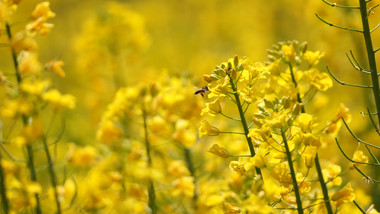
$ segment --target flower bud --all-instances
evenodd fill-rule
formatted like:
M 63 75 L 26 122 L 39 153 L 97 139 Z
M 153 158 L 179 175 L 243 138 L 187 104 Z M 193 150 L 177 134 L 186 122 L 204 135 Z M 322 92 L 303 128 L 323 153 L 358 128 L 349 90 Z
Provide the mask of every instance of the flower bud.
M 230 157 L 230 153 L 226 148 L 222 147 L 221 148 L 218 144 L 214 144 L 209 150 L 208 152 L 209 152 L 215 155 L 219 156 L 223 158 L 227 158 Z
M 289 45 L 284 45 L 281 47 L 281 51 L 283 52 L 285 59 L 287 62 L 291 62 L 295 60 L 295 56 L 296 56 L 295 50 L 293 46 L 293 44 Z

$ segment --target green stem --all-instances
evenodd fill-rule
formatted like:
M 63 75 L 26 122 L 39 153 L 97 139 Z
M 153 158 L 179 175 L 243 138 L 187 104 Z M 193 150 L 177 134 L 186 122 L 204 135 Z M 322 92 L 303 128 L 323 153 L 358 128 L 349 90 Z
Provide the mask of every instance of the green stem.
M 2 204 L 2 210 L 1 208 L 2 213 L 7 214 L 9 213 L 9 205 L 6 193 L 6 176 L 3 170 L 2 162 L 3 156 L 2 157 L 2 153 L 0 150 L 0 189 Z M 2 122 L 0 119 L 0 144 L 2 147 L 3 139 L 2 126 Z
M 34 155 L 32 145 L 28 145 L 26 146 L 28 157 L 28 167 L 30 171 L 31 180 L 35 182 L 37 182 L 36 169 L 35 171 L 34 160 Z M 42 214 L 41 206 L 38 194 L 35 194 L 36 204 L 36 205 L 35 209 L 37 214 Z M 26 125 L 25 123 L 24 125 Z
M 1 166 L 2 159 L 2 155 L 0 151 L 0 188 L 2 203 L 2 213 L 7 214 L 9 213 L 9 207 L 8 200 L 6 194 L 5 177 L 5 176 L 2 165 Z
M 232 134 L 245 135 L 245 133 L 239 132 L 228 132 L 220 131 L 219 134 Z
M 150 169 L 152 166 L 152 160 L 150 152 L 150 144 L 148 136 L 147 119 L 147 115 L 144 105 L 142 108 L 143 117 L 144 133 L 146 152 L 148 160 L 148 165 Z M 155 193 L 154 184 L 152 180 L 153 179 L 149 179 L 148 184 L 148 192 L 149 200 L 148 204 L 151 209 L 151 213 L 153 214 L 157 214 L 155 199 L 156 198 Z
M 375 54 L 372 43 L 371 32 L 369 27 L 368 16 L 367 17 L 366 1 L 364 0 L 359 0 L 360 6 L 360 10 L 363 28 L 363 34 L 366 46 L 368 60 L 370 68 L 372 84 L 372 89 L 378 114 L 377 113 L 378 119 L 379 124 L 380 122 L 380 99 L 379 82 L 377 74 L 377 72 Z
M 233 81 L 231 77 L 230 78 L 230 82 L 233 92 L 237 106 L 239 113 L 241 121 L 242 127 L 243 125 L 244 132 L 249 148 L 251 154 L 251 158 L 252 157 L 256 155 L 252 141 L 252 140 L 249 136 L 248 138 L 249 131 L 247 123 L 245 117 L 244 113 L 239 96 L 239 95 L 237 92 L 237 88 Z M 255 167 L 256 172 L 260 177 L 263 181 L 262 173 L 260 169 L 260 168 Z
M 366 214 L 366 213 L 354 199 L 353 202 L 357 208 L 362 212 L 360 213 Z
M 28 145 L 26 146 L 28 157 L 28 166 L 30 171 L 31 179 L 32 181 L 37 182 L 36 171 L 35 172 L 34 160 L 34 156 L 33 152 L 32 145 Z M 19 71 L 18 63 L 16 53 L 12 46 L 10 45 L 11 52 L 13 61 L 18 85 L 20 85 L 22 81 L 22 79 L 21 75 Z M 36 203 L 36 207 L 35 208 L 36 214 L 42 214 L 40 202 L 38 194 L 35 194 Z M 7 22 L 6 25 L 6 30 L 8 39 L 11 44 L 12 39 L 12 35 L 11 31 L 10 26 Z M 28 125 L 28 119 L 24 114 L 22 117 L 23 125 L 26 126 Z
M 325 182 L 324 181 L 322 171 L 319 160 L 318 154 L 316 154 L 315 161 L 316 169 L 318 174 L 318 178 L 322 189 L 324 200 L 324 201 L 328 214 L 332 214 L 333 212 L 328 193 L 328 190 Z
M 13 61 L 15 69 L 16 76 L 18 84 L 20 84 L 22 82 L 22 78 L 18 68 L 18 64 L 17 57 L 16 53 L 13 48 L 12 45 L 10 45 L 12 56 Z M 11 43 L 12 37 L 11 28 L 10 30 L 10 26 L 7 22 L 6 25 L 6 30 L 9 42 Z
M 331 205 L 327 187 L 326 182 L 325 184 L 320 163 L 318 155 L 316 152 L 315 163 L 318 176 L 318 179 L 320 183 L 324 199 L 324 201 L 328 214 L 333 214 L 332 206 Z M 288 63 L 290 70 L 292 78 L 292 80 L 296 88 L 297 88 L 297 83 L 294 77 L 293 68 L 291 64 L 292 63 Z M 303 102 L 300 96 L 299 92 L 297 92 L 297 101 L 302 104 L 304 103 Z M 301 108 L 301 113 L 306 113 L 304 106 L 305 105 L 302 105 Z
M 191 175 L 193 178 L 194 187 L 196 187 L 197 183 L 197 181 L 195 173 L 195 169 L 193 165 L 191 156 L 190 149 L 186 148 L 184 148 L 185 159 L 186 163 Z M 198 198 L 197 188 L 195 188 L 194 191 L 193 200 L 193 204 L 195 210 L 197 208 L 196 203 L 196 201 Z
M 45 135 L 43 138 L 43 144 L 46 155 L 47 156 L 49 173 L 50 174 L 51 182 L 53 188 L 54 194 L 57 210 L 57 214 L 61 214 L 62 213 L 61 209 L 61 205 L 59 199 L 57 188 L 57 180 L 54 168 L 54 166 L 49 149 L 47 143 Z
M 292 64 L 289 61 L 288 65 L 290 70 L 292 80 L 295 86 L 296 89 L 298 85 L 299 84 L 297 84 L 293 70 Z M 301 104 L 303 104 L 301 97 L 300 98 L 300 94 L 301 93 L 297 92 L 297 101 Z M 301 108 L 301 113 L 305 113 L 305 109 L 304 105 L 302 105 Z
M 292 181 L 293 185 L 294 192 L 296 197 L 297 209 L 299 214 L 303 214 L 303 211 L 301 198 L 297 182 L 294 168 L 292 159 L 292 155 L 289 149 L 287 139 L 282 129 L 281 132 L 281 133 L 283 141 L 285 146 L 287 157 L 288 162 L 291 174 Z

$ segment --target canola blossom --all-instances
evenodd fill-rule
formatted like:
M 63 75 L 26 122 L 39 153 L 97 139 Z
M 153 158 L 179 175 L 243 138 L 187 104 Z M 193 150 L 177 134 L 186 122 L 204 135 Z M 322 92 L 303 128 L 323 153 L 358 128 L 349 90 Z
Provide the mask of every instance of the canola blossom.
M 323 213 L 379 213 L 379 153 L 380 91 L 375 58 L 377 39 L 373 34 L 378 26 L 371 24 L 377 17 L 378 4 L 374 1 L 332 2 L 323 0 L 303 3 L 301 11 L 297 1 L 275 2 L 245 1 L 241 2 L 193 1 L 175 2 L 135 1 L 71 2 L 0 0 L 0 52 L 2 57 L 0 67 L 0 214 L 34 214 L 55 213 L 59 214 L 184 213 L 238 214 L 249 213 Z M 354 50 L 346 54 L 350 66 L 365 78 L 348 74 L 337 53 L 342 42 L 352 45 Z M 323 24 L 353 33 L 360 33 L 362 41 L 327 28 L 320 31 Z M 310 32 L 309 42 L 292 40 L 274 43 L 285 38 L 297 38 Z M 326 7 L 347 11 L 332 14 Z M 339 18 L 339 23 L 330 22 L 330 18 Z M 347 87 L 360 88 L 361 94 Z

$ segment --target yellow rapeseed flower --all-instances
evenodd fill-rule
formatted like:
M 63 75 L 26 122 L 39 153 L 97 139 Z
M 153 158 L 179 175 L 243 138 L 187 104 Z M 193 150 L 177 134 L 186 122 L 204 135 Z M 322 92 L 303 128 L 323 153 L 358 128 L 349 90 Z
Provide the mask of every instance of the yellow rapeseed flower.
M 344 203 L 351 202 L 355 199 L 355 195 L 350 183 L 347 184 L 347 185 L 337 192 L 331 197 L 331 200 L 336 202 L 336 206 L 338 207 L 342 205 Z
M 73 166 L 78 168 L 91 166 L 93 164 L 98 153 L 96 148 L 90 146 L 82 147 L 83 148 L 78 147 L 73 144 L 69 144 L 69 151 L 67 155 L 68 162 L 73 165 Z
M 304 152 L 302 153 L 302 157 L 304 160 L 306 167 L 310 168 L 313 167 L 314 163 L 314 161 L 317 151 L 317 147 L 313 146 L 307 146 Z
M 195 188 L 194 183 L 194 178 L 191 176 L 185 176 L 175 180 L 172 184 L 174 188 L 172 192 L 173 196 L 184 196 L 190 198 L 192 198 L 193 197 Z
M 20 88 L 22 91 L 32 95 L 39 96 L 41 96 L 45 90 L 47 90 L 50 85 L 51 84 L 49 80 L 37 80 L 33 81 L 29 79 L 26 79 L 21 83 Z
M 23 134 L 24 139 L 25 137 L 26 143 L 26 144 L 30 145 L 31 144 L 35 141 L 39 139 L 44 135 L 42 125 L 39 119 L 35 119 L 32 123 L 27 126 L 24 127 Z
M 76 100 L 74 96 L 68 94 L 64 95 L 62 95 L 59 91 L 55 89 L 51 89 L 42 95 L 43 100 L 44 100 L 53 105 L 56 107 L 66 107 L 72 109 L 75 107 L 75 102 Z
M 177 122 L 176 120 L 174 132 L 172 135 L 172 139 L 184 146 L 188 148 L 189 148 L 195 144 L 196 140 L 196 130 L 191 127 L 191 124 L 189 120 L 179 119 Z
M 224 214 L 237 214 L 241 213 L 241 208 L 240 208 L 237 206 L 232 205 L 229 203 L 224 203 L 224 208 L 225 206 L 224 210 L 225 210 Z
M 97 140 L 98 140 L 105 143 L 112 143 L 120 141 L 124 134 L 122 130 L 111 121 L 103 121 L 101 125 L 99 130 L 97 132 Z
M 319 51 L 307 51 L 301 56 L 303 57 L 310 67 L 315 66 L 318 64 L 320 59 L 325 55 L 323 51 L 322 53 Z
M 368 157 L 365 155 L 364 155 L 363 151 L 359 150 L 355 151 L 353 158 L 354 162 L 355 161 L 361 162 L 368 163 Z
M 350 113 L 348 108 L 342 103 L 340 103 L 340 106 L 338 111 L 334 116 L 332 120 L 333 123 L 335 123 L 342 118 L 348 123 L 350 122 L 352 117 Z
M 33 110 L 33 105 L 29 102 L 24 99 L 16 99 L 18 100 L 13 100 L 6 102 L 4 106 L 2 106 L 1 113 L 2 116 L 8 118 L 13 118 L 17 116 L 30 114 Z
M 3 170 L 3 172 L 7 175 L 13 175 L 18 173 L 19 172 L 20 172 L 21 167 L 14 162 L 3 159 L 1 161 L 1 166 Z
M 311 133 L 313 128 L 318 124 L 316 124 L 314 123 L 314 119 L 315 120 L 313 116 L 309 114 L 305 113 L 301 113 L 297 119 L 297 120 L 302 131 L 302 132 L 307 133 Z
M 42 16 L 34 21 L 26 25 L 26 33 L 27 31 L 28 35 L 35 36 L 37 32 L 38 33 L 42 35 L 47 35 L 51 30 L 54 26 L 54 24 L 44 22 L 46 21 Z
M 286 187 L 288 187 L 290 184 L 291 186 L 292 180 L 291 176 L 289 173 L 290 170 L 287 164 L 283 163 L 280 163 L 275 166 L 272 172 L 273 176 L 281 183 Z
M 246 172 L 247 171 L 244 166 L 244 163 L 240 163 L 239 161 L 231 161 L 229 165 L 229 166 L 232 170 L 241 174 L 242 175 L 244 175 Z
M 40 33 L 41 35 L 45 35 L 49 33 L 51 29 L 54 25 L 50 23 L 46 23 L 47 19 L 55 17 L 55 13 L 53 13 L 50 9 L 50 2 L 49 4 L 48 0 L 37 5 L 33 12 L 32 12 L 31 16 L 34 20 L 34 21 L 26 25 L 26 30 L 29 35 L 34 36 L 36 33 Z
M 212 82 L 208 84 L 208 87 L 210 92 L 208 95 L 209 98 L 221 98 L 225 97 L 228 90 L 229 84 L 230 86 L 230 81 L 229 76 L 225 76 L 225 77 Z
M 264 149 L 260 148 L 254 157 L 253 157 L 249 160 L 252 162 L 253 166 L 257 167 L 258 168 L 264 168 L 268 163 L 268 157 L 266 155 L 267 151 Z
M 210 125 L 205 119 L 204 121 L 202 121 L 200 126 L 198 130 L 199 134 L 199 137 L 208 136 L 215 136 L 219 135 L 220 132 L 218 128 Z
M 352 160 L 355 161 L 359 162 L 368 163 L 369 159 L 368 156 L 367 156 L 363 153 L 364 152 L 360 150 L 356 150 L 354 153 Z M 355 164 L 356 165 L 362 165 L 358 163 L 351 163 L 351 164 L 350 168 L 354 169 L 353 165 Z
M 179 160 L 173 160 L 175 161 L 171 161 L 168 167 L 168 172 L 175 177 L 188 176 L 190 175 L 190 173 L 186 165 L 183 161 Z
M 305 146 L 312 146 L 318 148 L 321 146 L 321 142 L 319 138 L 315 135 L 311 133 L 307 133 L 303 134 L 303 141 L 302 141 Z
M 289 45 L 284 45 L 281 47 L 281 51 L 283 52 L 285 59 L 287 62 L 291 62 L 294 61 L 296 55 L 295 50 L 293 44 Z
M 220 113 L 221 111 L 221 106 L 219 100 L 220 99 L 216 99 L 208 103 L 206 103 L 206 107 L 203 109 L 202 110 L 201 114 L 202 116 L 207 113 L 208 114 L 211 116 L 214 116 Z
M 208 152 L 209 152 L 215 155 L 219 156 L 223 158 L 227 158 L 230 157 L 230 153 L 226 148 L 222 147 L 221 148 L 218 144 L 214 144 L 209 150 Z
M 307 83 L 308 82 L 311 85 L 315 87 L 318 91 L 325 91 L 333 86 L 333 82 L 332 80 L 327 73 L 323 73 L 319 71 L 319 70 L 315 68 L 312 68 L 304 72 L 304 76 L 303 77 Z
M 21 75 L 38 74 L 41 72 L 41 68 L 42 68 L 39 61 L 38 60 L 38 56 L 36 53 L 27 51 L 22 51 L 19 55 L 18 59 L 19 67 L 19 71 Z
M 19 181 L 16 179 L 12 179 L 12 181 L 6 186 L 10 189 L 7 192 L 7 197 L 9 201 L 12 206 L 12 210 L 16 213 L 20 212 L 26 208 L 27 207 L 31 208 L 36 206 L 36 201 L 35 194 L 39 194 L 42 192 L 42 188 L 39 183 L 33 182 L 27 182 L 23 183 Z
M 276 76 L 280 75 L 281 71 L 282 73 L 281 68 L 281 59 L 277 59 L 277 60 L 268 65 L 267 68 L 270 74 L 274 75 L 278 75 Z
M 33 19 L 37 19 L 41 17 L 43 17 L 46 21 L 46 19 L 55 17 L 55 13 L 50 10 L 50 2 L 46 1 L 38 4 L 34 10 L 31 15 Z
M 374 208 L 374 204 L 373 204 L 367 209 L 366 214 L 380 214 L 380 212 L 379 212 Z
M 330 180 L 331 180 L 328 184 L 328 185 L 337 186 L 341 185 L 342 181 L 342 179 L 339 175 L 341 171 L 341 167 L 339 165 L 333 164 L 330 163 L 326 168 L 322 169 L 322 172 L 325 183 L 326 182 Z
M 307 177 L 303 176 L 303 174 L 301 173 L 297 173 L 296 176 L 297 183 L 299 187 L 300 192 L 303 193 L 309 192 L 311 189 L 311 184 L 308 180 Z
M 49 62 L 44 66 L 48 69 L 46 70 L 52 71 L 58 75 L 60 77 L 65 77 L 66 74 L 65 73 L 63 69 L 61 68 L 64 66 L 64 62 L 60 60 L 53 60 Z
M 27 32 L 23 31 L 20 31 L 13 36 L 11 43 L 13 50 L 17 53 L 21 52 L 22 50 L 27 51 L 32 51 L 38 49 L 38 46 L 36 40 L 31 36 L 25 33 Z

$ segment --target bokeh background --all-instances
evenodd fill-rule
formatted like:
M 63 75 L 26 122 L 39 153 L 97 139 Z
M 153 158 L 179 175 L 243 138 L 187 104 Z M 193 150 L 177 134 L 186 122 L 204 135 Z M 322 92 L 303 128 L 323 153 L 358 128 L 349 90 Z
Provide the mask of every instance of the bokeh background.
M 106 109 L 107 104 L 111 102 L 116 91 L 120 87 L 130 86 L 142 82 L 153 82 L 163 74 L 189 75 L 200 88 L 204 85 L 202 76 L 211 72 L 215 66 L 235 55 L 248 57 L 253 61 L 267 61 L 267 49 L 277 42 L 290 40 L 307 41 L 309 49 L 325 52 L 325 56 L 319 65 L 322 71 L 326 65 L 341 79 L 349 83 L 368 84 L 369 78 L 352 68 L 345 54 L 352 50 L 362 66 L 368 66 L 362 37 L 359 33 L 348 32 L 328 26 L 316 18 L 315 13 L 338 25 L 360 28 L 360 18 L 358 13 L 348 10 L 329 7 L 320 0 L 282 0 L 278 1 L 250 0 L 141 0 L 119 1 L 88 0 L 84 1 L 70 0 L 57 1 L 53 0 L 50 7 L 57 15 L 51 22 L 56 26 L 47 37 L 38 36 L 40 60 L 44 62 L 54 58 L 65 61 L 66 78 L 51 76 L 57 87 L 65 93 L 73 94 L 77 99 L 77 106 L 75 110 L 65 112 L 66 127 L 64 141 L 82 145 L 90 145 L 96 143 L 96 133 L 102 114 Z M 334 86 L 327 93 L 315 95 L 313 113 L 317 114 L 321 121 L 326 121 L 334 115 L 341 102 L 349 107 L 353 116 L 351 127 L 361 138 L 378 144 L 378 137 L 372 129 L 368 119 L 362 119 L 361 111 L 365 112 L 367 106 L 373 110 L 372 95 L 370 91 L 342 86 L 334 82 Z M 23 23 L 39 0 L 22 1 L 12 21 Z M 379 186 L 360 183 L 361 177 L 352 172 L 348 178 L 355 178 L 369 193 L 379 209 Z M 321 156 L 343 165 L 349 164 L 339 152 L 335 144 Z M 356 149 L 357 144 L 344 128 L 338 137 L 349 154 Z M 0 48 L 0 70 L 12 70 L 11 56 L 8 49 Z M 380 21 L 379 12 L 370 15 L 370 21 L 373 27 Z M 368 169 L 368 173 L 375 178 L 379 178 L 379 169 Z M 375 48 L 379 47 L 378 32 L 374 32 L 373 36 Z M 341 4 L 357 4 L 357 1 L 337 0 Z
M 267 51 L 275 42 L 291 40 L 307 41 L 310 50 L 319 50 L 325 52 L 326 56 L 321 63 L 321 68 L 328 65 L 337 77 L 347 82 L 366 83 L 369 79 L 353 69 L 345 55 L 352 49 L 362 65 L 367 65 L 363 39 L 358 33 L 352 33 L 327 26 L 316 18 L 315 13 L 338 25 L 360 28 L 360 16 L 351 11 L 329 7 L 321 1 L 307 0 L 301 3 L 292 0 L 276 1 L 250 1 L 244 0 L 232 1 L 215 0 L 205 1 L 191 0 L 177 1 L 173 0 L 157 1 L 144 0 L 140 1 L 84 1 L 64 0 L 66 1 L 51 1 L 51 8 L 57 15 L 51 22 L 55 24 L 55 28 L 47 37 L 39 37 L 41 62 L 55 57 L 64 61 L 67 75 L 65 79 L 55 78 L 62 89 L 77 96 L 79 107 L 76 112 L 89 105 L 87 101 L 94 99 L 103 100 L 99 104 L 99 110 L 112 100 L 112 95 L 117 87 L 132 85 L 138 82 L 152 82 L 163 72 L 178 75 L 187 74 L 199 81 L 199 86 L 203 86 L 201 75 L 209 73 L 218 64 L 235 55 L 248 57 L 253 61 L 267 61 Z M 345 87 L 335 83 L 334 88 L 330 90 L 328 104 L 323 110 L 324 114 L 333 114 L 340 102 L 344 102 L 358 119 L 362 116 L 357 112 L 365 110 L 373 96 L 365 90 Z M 22 22 L 38 1 L 27 1 L 19 6 L 17 18 Z M 99 119 L 86 115 L 72 115 L 72 120 L 87 124 L 84 128 L 95 126 Z M 78 133 L 75 129 L 71 134 L 74 139 L 88 140 L 86 132 Z M 10 66 L 8 50 L 2 49 L 2 65 Z M 102 58 L 96 58 L 87 51 L 96 49 L 105 52 Z M 378 12 L 369 16 L 374 27 L 379 17 Z M 112 79 L 113 72 L 120 76 L 116 88 Z M 374 48 L 378 44 L 375 31 Z M 343 4 L 351 1 L 335 1 Z M 93 82 L 97 76 L 100 82 Z M 99 79 L 106 79 L 102 83 Z M 364 125 L 357 125 L 359 129 Z

